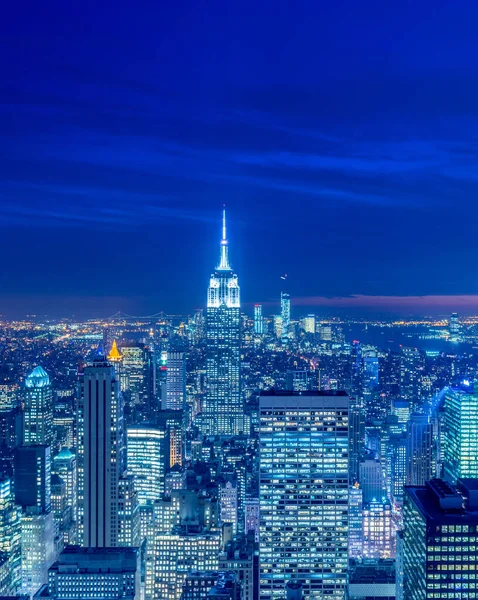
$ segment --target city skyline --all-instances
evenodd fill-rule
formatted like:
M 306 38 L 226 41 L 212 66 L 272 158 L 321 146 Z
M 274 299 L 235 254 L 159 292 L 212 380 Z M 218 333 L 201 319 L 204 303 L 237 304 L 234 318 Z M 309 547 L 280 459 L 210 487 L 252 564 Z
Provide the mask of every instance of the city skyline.
M 267 2 L 254 7 L 252 21 L 247 10 L 213 2 L 206 14 L 195 4 L 137 10 L 134 24 L 107 2 L 104 12 L 73 14 L 57 1 L 23 16 L 14 5 L 8 7 L 0 40 L 9 58 L 2 83 L 1 144 L 2 209 L 0 250 L 7 258 L 1 272 L 0 314 L 17 317 L 30 313 L 81 317 L 112 314 L 118 310 L 137 315 L 160 311 L 186 313 L 205 304 L 203 287 L 217 238 L 217 214 L 224 201 L 229 210 L 235 254 L 234 268 L 242 274 L 244 305 L 274 301 L 279 293 L 280 275 L 287 271 L 293 304 L 407 312 L 474 311 L 478 287 L 473 267 L 478 243 L 470 233 L 477 221 L 475 161 L 478 126 L 475 118 L 478 44 L 472 25 L 478 15 L 478 7 L 470 1 L 456 6 L 426 2 L 379 7 L 374 2 L 326 4 L 307 3 L 303 8 L 270 10 Z M 108 257 L 111 269 L 91 269 L 102 250 Z

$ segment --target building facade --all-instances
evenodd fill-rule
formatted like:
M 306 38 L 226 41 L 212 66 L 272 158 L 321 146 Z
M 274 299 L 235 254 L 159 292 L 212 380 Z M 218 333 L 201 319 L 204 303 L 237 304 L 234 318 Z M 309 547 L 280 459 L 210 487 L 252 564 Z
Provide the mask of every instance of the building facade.
M 204 435 L 237 435 L 244 430 L 244 413 L 241 392 L 241 351 L 240 289 L 237 276 L 230 266 L 228 255 L 228 243 L 226 235 L 226 223 L 224 210 L 220 259 L 219 264 L 211 276 L 208 292 L 206 320 L 206 334 L 207 342 L 206 357 L 207 391 L 201 418 L 201 430 Z
M 298 579 L 303 585 L 304 599 L 311 600 L 320 598 L 343 599 L 346 582 L 348 551 L 348 397 L 345 392 L 325 391 L 298 393 L 273 391 L 261 393 L 260 401 L 260 600 L 283 599 L 286 584 L 291 578 Z
M 125 437 L 123 417 L 123 404 L 113 366 L 108 362 L 100 348 L 92 364 L 85 367 L 80 377 L 78 466 L 78 518 L 79 540 L 82 545 L 88 547 L 112 547 L 118 545 L 118 502 L 119 480 L 125 469 Z

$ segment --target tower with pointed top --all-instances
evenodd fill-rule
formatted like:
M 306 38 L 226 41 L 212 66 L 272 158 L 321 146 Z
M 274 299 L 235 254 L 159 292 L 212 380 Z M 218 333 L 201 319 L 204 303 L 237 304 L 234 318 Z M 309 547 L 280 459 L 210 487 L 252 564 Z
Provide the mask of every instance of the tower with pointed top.
M 206 321 L 207 363 L 207 392 L 202 411 L 201 429 L 204 435 L 237 435 L 244 431 L 244 415 L 240 381 L 241 360 L 240 355 L 241 336 L 240 317 L 240 290 L 237 275 L 230 266 L 228 254 L 228 244 L 226 228 L 226 216 L 224 209 L 222 223 L 222 237 L 220 245 L 220 257 L 219 264 L 211 275 L 208 291 Z

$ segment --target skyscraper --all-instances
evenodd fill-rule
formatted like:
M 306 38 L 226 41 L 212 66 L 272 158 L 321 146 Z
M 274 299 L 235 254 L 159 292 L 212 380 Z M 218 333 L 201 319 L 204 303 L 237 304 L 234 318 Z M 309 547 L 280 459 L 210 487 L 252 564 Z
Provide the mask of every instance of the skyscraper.
M 264 332 L 264 327 L 262 309 L 262 305 L 258 304 L 257 303 L 254 307 L 254 333 L 257 335 L 262 335 Z
M 476 579 L 476 536 L 478 532 L 478 479 L 460 479 L 458 492 L 446 482 L 435 478 L 421 487 L 405 487 L 405 494 L 403 544 L 402 548 L 404 595 L 405 600 L 460 599 L 476 598 L 478 594 L 478 583 Z
M 304 598 L 310 600 L 321 598 L 343 599 L 346 582 L 348 551 L 348 399 L 346 392 L 328 391 L 302 392 L 273 391 L 261 393 L 260 401 L 260 600 L 284 599 L 285 586 L 291 578 L 299 579 L 303 584 Z
M 229 264 L 225 211 L 223 211 L 223 220 L 220 259 L 219 263 L 211 277 L 208 291 L 206 329 L 207 345 L 207 393 L 204 402 L 201 420 L 201 429 L 204 435 L 220 434 L 225 435 L 237 435 L 244 430 L 244 415 L 240 381 L 241 360 L 240 356 L 241 336 L 240 307 L 240 290 L 237 276 Z
M 125 440 L 122 399 L 113 366 L 107 362 L 102 349 L 99 349 L 92 363 L 86 367 L 81 375 L 79 407 L 78 484 L 79 539 L 81 544 L 88 547 L 107 547 L 116 546 L 118 542 L 118 503 L 119 479 L 125 469 Z
M 290 295 L 286 292 L 281 292 L 281 307 L 282 327 L 282 331 L 281 336 L 282 342 L 286 343 L 289 341 L 290 329 Z
M 184 410 L 186 405 L 186 357 L 184 352 L 168 352 L 167 357 L 166 393 L 166 404 L 161 406 L 163 409 Z
M 444 444 L 444 475 L 447 480 L 454 483 L 460 478 L 478 478 L 478 382 L 473 384 L 447 388 L 444 395 L 445 419 Z
M 426 481 L 432 479 L 436 474 L 436 463 L 433 451 L 433 427 L 429 420 L 429 415 L 413 413 L 410 418 L 407 428 L 407 485 L 424 485 Z
M 451 341 L 458 341 L 460 337 L 461 328 L 458 315 L 456 312 L 451 314 L 449 321 L 449 333 Z
M 420 353 L 416 348 L 402 347 L 400 354 L 400 394 L 401 398 L 412 401 L 413 409 L 418 405 L 421 391 L 420 388 L 420 382 L 422 363 L 422 359 Z
M 53 440 L 53 404 L 52 393 L 49 376 L 41 366 L 37 366 L 33 370 L 27 377 L 25 381 L 24 439 L 24 444 L 44 444 L 51 445 Z
M 10 594 L 14 595 L 20 592 L 21 586 L 21 508 L 15 504 L 13 487 L 10 479 L 6 477 L 0 477 L 0 555 L 7 555 L 8 567 L 7 586 Z
M 153 427 L 145 425 L 130 427 L 127 431 L 127 457 L 128 471 L 133 477 L 135 488 L 138 494 L 138 501 L 141 506 L 159 499 L 165 492 L 165 477 L 166 465 L 169 469 L 169 443 L 167 436 L 166 428 Z

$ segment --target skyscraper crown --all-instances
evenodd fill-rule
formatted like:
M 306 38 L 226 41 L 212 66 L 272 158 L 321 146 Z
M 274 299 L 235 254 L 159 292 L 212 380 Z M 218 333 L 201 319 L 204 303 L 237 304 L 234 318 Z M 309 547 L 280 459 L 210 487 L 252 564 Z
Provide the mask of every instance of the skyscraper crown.
M 36 366 L 33 370 L 27 377 L 25 381 L 25 386 L 28 388 L 39 388 L 48 386 L 50 384 L 50 380 L 48 375 L 44 369 L 40 366 Z

